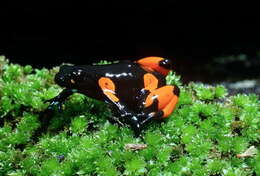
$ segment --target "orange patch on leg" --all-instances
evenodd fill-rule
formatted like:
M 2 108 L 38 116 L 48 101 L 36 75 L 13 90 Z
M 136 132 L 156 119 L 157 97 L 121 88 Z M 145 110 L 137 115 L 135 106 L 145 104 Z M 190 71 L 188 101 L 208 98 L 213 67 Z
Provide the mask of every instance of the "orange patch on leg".
M 104 93 L 108 98 L 114 102 L 118 102 L 119 100 L 116 95 L 112 94 L 114 93 L 104 91 Z
M 163 118 L 166 118 L 173 112 L 178 101 L 178 98 L 175 94 L 172 99 L 168 104 L 163 110 L 164 113 Z
M 155 99 L 159 100 L 158 101 L 158 111 L 161 110 L 165 113 L 164 114 L 163 117 L 165 118 L 169 116 L 173 111 L 178 101 L 178 96 L 174 94 L 174 86 L 173 86 L 167 85 L 169 86 L 164 86 L 155 90 L 154 90 L 150 93 L 146 99 L 145 103 L 145 107 L 148 107 L 152 105 Z
M 102 77 L 98 80 L 98 83 L 102 90 L 107 89 L 113 91 L 115 91 L 115 85 L 111 79 L 110 78 Z
M 103 92 L 110 100 L 114 102 L 118 102 L 119 100 L 117 96 L 115 94 L 115 85 L 111 79 L 105 77 L 101 77 L 98 81 L 98 83 Z

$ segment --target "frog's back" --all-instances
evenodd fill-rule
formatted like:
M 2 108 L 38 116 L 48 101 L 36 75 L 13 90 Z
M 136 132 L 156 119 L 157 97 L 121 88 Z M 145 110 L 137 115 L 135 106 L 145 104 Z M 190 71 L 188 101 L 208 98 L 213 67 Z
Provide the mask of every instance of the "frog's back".
M 102 91 L 98 84 L 99 78 L 108 78 L 114 83 L 115 87 L 115 91 L 121 102 L 122 100 L 125 104 L 129 106 L 136 105 L 137 101 L 136 97 L 140 94 L 140 90 L 144 88 L 144 84 L 143 77 L 148 72 L 141 68 L 138 64 L 134 63 L 126 63 L 121 63 L 112 64 L 104 65 L 96 65 L 76 66 L 78 71 L 82 72 L 80 76 L 81 82 L 79 88 L 81 92 L 90 97 L 101 100 L 104 98 Z M 165 84 L 164 81 L 160 81 L 159 84 Z M 156 75 L 156 77 L 160 77 L 160 75 Z M 157 78 L 160 79 L 162 78 Z
M 79 71 L 82 72 L 82 81 L 89 79 L 97 81 L 102 77 L 106 77 L 112 79 L 110 80 L 115 81 L 119 83 L 121 82 L 137 80 L 143 76 L 146 72 L 146 71 L 141 68 L 138 64 L 134 63 L 115 63 L 117 64 L 97 65 L 91 65 L 77 66 L 77 70 L 81 70 Z

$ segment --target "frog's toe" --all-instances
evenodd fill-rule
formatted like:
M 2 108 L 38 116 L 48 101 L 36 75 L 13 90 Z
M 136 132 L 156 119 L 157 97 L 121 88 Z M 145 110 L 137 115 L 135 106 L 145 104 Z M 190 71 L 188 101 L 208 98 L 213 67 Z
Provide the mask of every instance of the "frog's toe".
M 142 131 L 142 126 L 138 123 L 139 124 L 134 124 L 136 125 L 132 126 L 133 132 L 134 130 L 135 137 L 139 137 Z
M 53 99 L 47 100 L 44 102 L 49 102 L 50 103 L 47 109 L 52 110 L 53 110 L 57 107 L 59 112 L 63 111 L 62 110 L 62 108 L 63 102 L 60 101 L 54 98 Z
M 115 124 L 120 126 L 124 126 L 125 125 L 124 122 L 123 123 L 121 119 L 120 121 L 120 117 L 114 116 L 110 116 L 112 117 L 108 118 L 108 120 L 111 124 Z

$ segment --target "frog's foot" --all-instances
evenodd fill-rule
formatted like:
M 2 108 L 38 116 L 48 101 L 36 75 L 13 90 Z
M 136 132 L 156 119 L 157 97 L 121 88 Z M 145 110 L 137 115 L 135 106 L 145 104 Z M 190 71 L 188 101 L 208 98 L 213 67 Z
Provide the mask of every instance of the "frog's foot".
M 136 137 L 139 137 L 144 126 L 140 123 L 140 114 L 128 113 L 130 112 L 123 114 L 122 113 L 120 119 L 128 125 L 129 125 L 134 132 Z
M 64 100 L 63 102 L 58 96 L 56 97 L 55 97 L 49 100 L 46 100 L 45 103 L 49 102 L 50 103 L 48 107 L 46 108 L 49 110 L 53 110 L 57 107 L 59 112 L 63 111 L 62 110 L 62 105 L 64 104 Z
M 64 89 L 59 95 L 49 100 L 44 101 L 46 102 L 50 102 L 50 104 L 47 109 L 52 110 L 56 109 L 54 108 L 57 107 L 58 107 L 59 112 L 63 111 L 62 110 L 62 106 L 67 98 L 74 93 L 75 93 L 78 91 L 74 89 Z
M 120 117 L 114 115 L 110 117 L 109 116 L 108 120 L 111 124 L 115 124 L 119 126 L 124 126 L 124 121 L 123 123 L 120 119 Z
M 118 115 L 116 116 L 115 114 L 108 119 L 110 123 L 114 124 L 118 124 L 116 125 L 123 127 L 127 125 L 129 125 L 134 132 L 136 137 L 138 137 L 140 134 L 142 130 L 142 125 L 140 125 L 138 121 L 136 116 L 135 116 L 131 113 L 126 113 L 128 114 Z
M 142 126 L 139 121 L 137 116 L 132 116 L 129 125 L 130 123 L 130 125 L 134 132 L 136 137 L 139 137 L 143 128 L 143 124 Z

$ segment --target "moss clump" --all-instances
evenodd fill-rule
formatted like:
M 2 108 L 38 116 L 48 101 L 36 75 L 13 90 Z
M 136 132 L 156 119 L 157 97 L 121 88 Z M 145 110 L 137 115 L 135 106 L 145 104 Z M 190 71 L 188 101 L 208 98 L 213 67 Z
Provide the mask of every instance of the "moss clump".
M 174 113 L 162 123 L 153 123 L 143 132 L 142 137 L 135 138 L 132 131 L 127 127 L 120 127 L 107 121 L 110 113 L 105 104 L 101 103 L 79 94 L 75 94 L 66 101 L 63 112 L 54 114 L 49 125 L 40 133 L 36 133 L 41 128 L 42 118 L 48 118 L 48 114 L 41 114 L 49 105 L 43 102 L 57 95 L 62 90 L 53 81 L 57 68 L 51 70 L 43 69 L 34 69 L 30 66 L 22 66 L 10 63 L 2 56 L 0 62 L 0 175 L 20 176 L 25 175 L 35 175 L 39 176 L 56 175 L 148 175 L 236 175 L 260 175 L 260 106 L 259 97 L 253 94 L 249 95 L 240 94 L 231 97 L 227 96 L 227 90 L 222 86 L 210 87 L 199 84 L 191 84 L 187 86 L 182 86 L 179 77 L 172 73 L 168 76 L 167 81 L 172 84 L 180 85 L 181 91 L 179 103 Z M 140 150 L 131 150 L 126 148 L 125 144 L 147 144 L 147 147 Z M 245 152 L 252 146 L 256 147 L 256 152 L 249 154 L 245 156 Z

